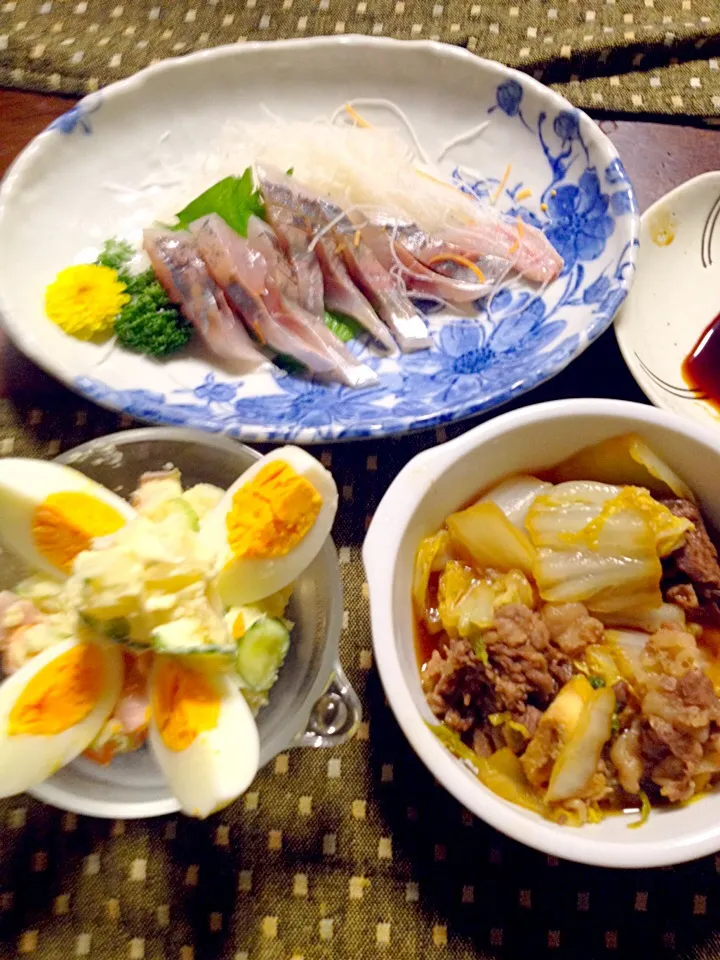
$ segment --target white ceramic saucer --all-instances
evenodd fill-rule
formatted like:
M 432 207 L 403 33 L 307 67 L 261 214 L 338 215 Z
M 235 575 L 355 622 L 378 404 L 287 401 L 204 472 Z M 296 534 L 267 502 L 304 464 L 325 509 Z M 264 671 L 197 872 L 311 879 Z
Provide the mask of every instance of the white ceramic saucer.
M 641 219 L 640 244 L 633 287 L 615 322 L 616 337 L 625 360 L 638 384 L 653 404 L 720 427 L 720 413 L 683 379 L 682 364 L 705 330 L 720 313 L 720 170 L 692 179 L 664 196 L 645 212 Z M 718 368 L 718 386 L 720 390 L 720 372 Z

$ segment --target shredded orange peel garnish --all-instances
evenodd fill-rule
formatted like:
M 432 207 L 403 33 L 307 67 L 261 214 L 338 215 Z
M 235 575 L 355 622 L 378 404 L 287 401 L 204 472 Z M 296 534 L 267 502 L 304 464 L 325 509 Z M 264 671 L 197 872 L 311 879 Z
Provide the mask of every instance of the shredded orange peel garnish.
M 506 167 L 502 177 L 491 199 L 491 203 L 495 205 L 501 194 L 506 185 L 511 171 L 511 164 L 508 164 Z
M 112 330 L 114 319 L 130 298 L 116 271 L 110 267 L 94 264 L 85 264 L 69 267 L 61 271 L 45 291 L 45 308 L 48 318 L 66 333 L 82 340 L 89 340 L 108 335 Z
M 345 103 L 345 110 L 358 126 L 365 128 L 370 128 L 371 124 L 364 119 L 352 106 L 350 103 Z
M 509 254 L 512 254 L 518 251 L 520 246 L 520 242 L 523 235 L 523 224 L 522 220 L 518 218 L 516 221 L 517 234 L 517 238 L 510 247 L 508 251 Z
M 427 266 L 432 266 L 436 263 L 451 261 L 459 264 L 471 270 L 477 277 L 480 283 L 486 283 L 486 278 L 482 271 L 477 265 L 467 258 L 458 254 L 448 253 L 442 253 L 434 256 L 427 261 Z

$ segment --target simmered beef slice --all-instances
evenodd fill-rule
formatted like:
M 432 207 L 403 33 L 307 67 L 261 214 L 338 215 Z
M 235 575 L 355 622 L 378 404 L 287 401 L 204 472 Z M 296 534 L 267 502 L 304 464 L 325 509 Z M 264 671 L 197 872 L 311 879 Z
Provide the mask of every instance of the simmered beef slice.
M 489 660 L 488 676 L 494 689 L 499 711 L 507 710 L 517 716 L 523 715 L 528 704 L 545 709 L 561 686 L 571 678 L 572 670 L 568 657 L 557 647 L 552 644 L 550 630 L 541 616 L 522 604 L 508 604 L 497 611 L 492 629 L 485 636 L 485 645 Z
M 508 712 L 525 726 L 531 735 L 535 732 L 542 712 L 572 675 L 571 657 L 579 656 L 587 645 L 602 638 L 602 625 L 589 615 L 582 604 L 548 605 L 538 614 L 522 604 L 508 604 L 497 609 L 492 629 L 483 634 L 488 665 L 483 664 L 468 639 L 448 639 L 444 649 L 435 651 L 423 670 L 423 689 L 433 713 L 449 727 L 461 734 L 473 734 L 466 738 L 482 756 L 503 745 L 501 728 L 486 722 L 490 714 Z
M 468 640 L 451 638 L 443 650 L 435 650 L 424 668 L 422 675 L 422 685 L 429 705 L 434 714 L 450 728 L 462 734 L 477 726 L 482 727 L 486 714 L 494 711 L 494 701 L 483 664 L 476 656 Z
M 663 502 L 674 515 L 691 521 L 695 528 L 686 534 L 685 543 L 665 560 L 665 574 L 667 585 L 665 595 L 668 600 L 681 606 L 691 618 L 703 615 L 715 621 L 720 621 L 720 566 L 717 549 L 710 538 L 698 507 L 689 500 L 681 499 L 670 499 Z
M 587 646 L 602 643 L 604 636 L 604 627 L 600 621 L 589 615 L 584 605 L 578 602 L 557 604 L 547 604 L 542 608 L 541 616 L 549 631 L 551 640 L 566 655 L 573 658 L 581 657 Z
M 646 646 L 645 661 L 648 669 L 646 687 L 641 706 L 639 747 L 644 766 L 644 776 L 653 782 L 670 802 L 689 799 L 696 792 L 698 775 L 715 775 L 720 769 L 714 760 L 715 740 L 720 722 L 720 703 L 710 679 L 699 666 L 699 653 L 694 638 L 684 631 L 662 628 L 651 637 Z
M 700 609 L 700 602 L 694 587 L 691 583 L 677 583 L 665 589 L 665 598 L 668 602 L 673 603 L 682 608 L 689 617 L 697 614 Z

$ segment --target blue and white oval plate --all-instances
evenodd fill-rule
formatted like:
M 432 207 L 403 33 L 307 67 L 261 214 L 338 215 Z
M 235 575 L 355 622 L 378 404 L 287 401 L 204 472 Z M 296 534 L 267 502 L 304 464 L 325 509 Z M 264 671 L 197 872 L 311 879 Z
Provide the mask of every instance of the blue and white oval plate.
M 31 143 L 8 171 L 0 193 L 0 308 L 7 331 L 20 349 L 54 376 L 100 404 L 142 419 L 221 432 L 249 441 L 316 442 L 398 434 L 447 423 L 497 407 L 557 374 L 607 328 L 632 283 L 639 232 L 635 196 L 615 149 L 592 120 L 534 79 L 449 45 L 356 37 L 337 37 L 223 47 L 158 64 L 83 100 Z M 464 132 L 489 120 L 481 135 L 443 164 L 449 177 L 461 177 L 457 164 L 483 172 L 483 181 L 463 181 L 472 190 L 498 193 L 498 207 L 541 227 L 565 260 L 562 275 L 542 291 L 515 284 L 499 293 L 471 319 L 431 314 L 432 350 L 394 359 L 377 358 L 359 343 L 355 347 L 378 372 L 378 386 L 360 390 L 312 382 L 296 375 L 261 373 L 235 379 L 214 366 L 212 360 L 194 353 L 161 363 L 120 350 L 71 340 L 44 317 L 44 289 L 60 269 L 82 259 L 137 218 L 150 198 L 155 203 L 176 161 L 218 138 L 228 119 L 260 120 L 265 110 L 294 121 L 330 114 L 340 103 L 359 98 L 391 98 L 408 116 L 430 156 Z

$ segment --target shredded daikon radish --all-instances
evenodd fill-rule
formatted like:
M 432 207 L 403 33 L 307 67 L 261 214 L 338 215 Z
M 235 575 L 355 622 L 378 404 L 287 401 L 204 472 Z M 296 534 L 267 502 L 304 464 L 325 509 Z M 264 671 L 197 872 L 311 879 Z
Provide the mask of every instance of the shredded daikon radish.
M 277 124 L 282 125 L 286 122 L 283 118 L 273 112 L 266 104 L 263 103 L 259 106 L 264 115 L 271 121 Z
M 412 140 L 418 156 L 424 163 L 431 165 L 432 161 L 424 149 L 407 114 L 392 101 L 382 98 L 357 98 L 349 102 L 333 114 L 330 123 L 336 123 L 337 119 L 348 106 L 354 111 L 356 107 L 380 108 L 389 111 L 401 121 Z
M 313 251 L 319 241 L 323 239 L 323 237 L 335 228 L 337 224 L 344 220 L 346 216 L 346 212 L 344 210 L 316 232 L 313 236 L 308 248 L 309 251 Z
M 438 164 L 452 149 L 476 138 L 489 126 L 490 121 L 486 120 L 465 132 L 458 135 L 447 142 L 442 148 L 437 157 Z
M 139 202 L 147 222 L 172 223 L 178 210 L 226 176 L 239 176 L 247 167 L 255 171 L 266 165 L 289 171 L 299 184 L 332 200 L 356 221 L 383 222 L 387 227 L 417 224 L 429 236 L 450 232 L 477 242 L 478 236 L 499 231 L 509 249 L 494 256 L 504 264 L 499 274 L 496 263 L 488 275 L 481 261 L 478 265 L 487 278 L 491 296 L 484 306 L 490 311 L 494 296 L 518 262 L 523 226 L 492 207 L 505 190 L 511 170 L 509 164 L 499 182 L 464 165 L 448 170 L 451 150 L 482 135 L 488 124 L 486 120 L 451 138 L 440 149 L 436 162 L 430 158 L 408 116 L 392 101 L 374 98 L 359 98 L 340 105 L 331 115 L 308 120 L 284 120 L 263 104 L 257 122 L 230 121 L 194 155 L 177 157 L 163 150 L 143 182 L 130 188 L 122 203 Z M 393 273 L 404 287 L 405 279 L 419 282 L 424 279 L 399 261 L 393 247 Z M 336 220 L 319 228 L 312 240 L 312 247 L 336 226 Z M 118 184 L 107 184 L 117 194 L 123 189 Z M 425 296 L 450 307 L 444 300 Z M 134 230 L 136 222 L 127 225 Z
M 419 224 L 428 233 L 448 222 L 470 225 L 484 214 L 478 201 L 456 187 L 428 156 L 404 112 L 388 100 L 354 100 L 351 105 L 382 107 L 401 119 L 405 130 L 374 124 L 365 128 L 332 120 L 344 112 L 344 105 L 332 118 L 306 121 L 261 120 L 255 123 L 228 123 L 217 140 L 206 145 L 202 153 L 170 165 L 166 161 L 156 182 L 163 187 L 153 219 L 166 223 L 192 199 L 224 177 L 239 174 L 246 168 L 266 163 L 284 169 L 291 169 L 298 180 L 317 192 L 329 196 L 344 208 L 373 208 Z

